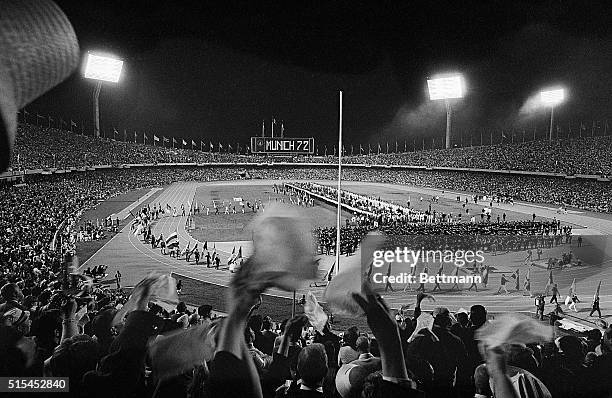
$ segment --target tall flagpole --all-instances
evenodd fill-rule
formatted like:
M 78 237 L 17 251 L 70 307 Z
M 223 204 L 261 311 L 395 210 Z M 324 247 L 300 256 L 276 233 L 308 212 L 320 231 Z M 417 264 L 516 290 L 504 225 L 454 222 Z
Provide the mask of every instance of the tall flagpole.
M 340 255 L 340 244 L 341 212 L 341 179 L 342 171 L 341 167 L 342 161 L 342 122 L 343 92 L 339 90 L 339 125 L 338 148 L 340 148 L 338 156 L 338 171 L 337 194 L 337 221 L 336 225 L 337 229 L 336 234 L 336 275 L 339 271 Z

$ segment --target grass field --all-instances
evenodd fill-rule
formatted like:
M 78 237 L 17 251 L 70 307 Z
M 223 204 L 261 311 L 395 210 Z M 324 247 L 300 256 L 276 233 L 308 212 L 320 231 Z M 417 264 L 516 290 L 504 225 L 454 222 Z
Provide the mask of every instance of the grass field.
M 232 198 L 240 198 L 253 204 L 255 200 L 260 201 L 266 206 L 280 199 L 288 200 L 287 196 L 275 194 L 271 185 L 239 185 L 235 186 L 223 185 L 198 187 L 195 198 L 199 204 L 201 213 L 194 216 L 194 229 L 190 230 L 192 236 L 201 241 L 212 241 L 216 242 L 250 240 L 251 236 L 249 225 L 257 214 L 245 207 L 245 215 L 241 211 L 241 207 L 238 202 L 234 202 Z M 309 208 L 300 208 L 304 215 L 309 219 L 313 226 L 333 226 L 336 222 L 336 207 L 317 201 L 316 206 Z M 224 214 L 225 204 L 236 205 L 236 214 Z M 213 206 L 213 199 L 219 208 L 219 214 L 215 214 Z M 352 216 L 347 212 L 342 212 L 343 219 Z M 210 213 L 207 217 L 205 205 L 210 207 Z

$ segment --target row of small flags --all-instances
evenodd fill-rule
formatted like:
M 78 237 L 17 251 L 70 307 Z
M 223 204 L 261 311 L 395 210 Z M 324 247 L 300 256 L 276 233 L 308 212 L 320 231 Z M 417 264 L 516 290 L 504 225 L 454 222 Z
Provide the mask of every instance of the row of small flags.
M 223 145 L 220 141 L 216 146 L 210 140 L 207 145 L 204 141 L 199 140 L 199 144 L 192 139 L 188 141 L 182 138 L 169 137 L 163 136 L 159 137 L 155 134 L 151 136 L 146 133 L 142 133 L 142 143 L 146 145 L 147 143 L 152 141 L 153 146 L 160 146 L 172 145 L 172 148 L 184 149 L 188 146 L 188 149 L 214 152 L 216 149 L 219 153 L 223 151 L 230 152 L 234 152 L 239 153 L 244 147 L 237 143 L 235 147 L 230 144 Z M 120 132 L 113 128 L 113 139 L 115 140 L 122 135 Z M 127 142 L 131 142 L 131 139 L 128 140 L 128 134 L 126 130 L 123 131 L 123 141 Z M 133 133 L 133 142 L 138 144 L 138 134 L 135 130 Z M 246 145 L 247 152 L 250 151 L 250 146 Z
M 463 131 L 455 132 L 455 143 L 459 143 L 461 147 L 466 146 L 494 144 L 499 143 L 535 141 L 538 136 L 537 131 L 534 127 L 533 131 L 511 129 L 498 131 L 490 130 L 482 130 L 478 133 L 472 132 L 465 137 Z M 250 150 L 249 145 L 242 147 L 238 142 L 235 147 L 230 144 L 223 145 L 220 141 L 216 146 L 211 140 L 207 143 L 199 139 L 199 144 L 192 139 L 188 141 L 183 138 L 149 135 L 143 131 L 141 143 L 151 143 L 155 146 L 160 145 L 166 148 L 166 145 L 178 148 L 214 152 L 214 151 L 232 153 L 239 153 L 245 149 L 248 154 Z M 567 129 L 562 129 L 560 125 L 556 125 L 555 138 L 568 138 L 575 136 L 583 137 L 612 134 L 609 128 L 608 121 L 593 121 L 589 127 L 583 122 L 575 128 L 569 122 Z M 350 155 L 363 154 L 399 153 L 402 148 L 404 153 L 409 151 L 408 143 L 405 139 L 402 146 L 397 140 L 393 143 L 386 142 L 383 146 L 379 141 L 374 147 L 369 143 L 366 148 L 361 145 L 357 146 L 350 145 Z M 54 127 L 84 133 L 84 123 L 78 123 L 72 120 L 56 119 L 36 113 L 33 117 L 37 126 L 45 125 L 50 128 Z M 445 140 L 432 137 L 430 142 L 423 137 L 417 140 L 414 136 L 409 150 L 411 151 L 439 148 L 445 148 Z M 112 132 L 112 137 L 107 137 L 105 133 L 101 131 L 105 138 L 124 141 L 138 143 L 140 133 L 135 131 L 128 133 L 127 129 L 123 129 L 123 134 L 113 127 Z M 326 144 L 322 151 L 316 148 L 316 155 L 326 156 L 331 155 L 336 156 L 338 151 L 335 144 L 329 151 Z M 23 122 L 28 122 L 28 116 L 32 114 L 23 108 L 20 112 Z M 342 156 L 349 154 L 348 148 L 342 145 Z M 281 138 L 284 131 L 281 127 Z M 548 139 L 548 129 L 545 135 Z

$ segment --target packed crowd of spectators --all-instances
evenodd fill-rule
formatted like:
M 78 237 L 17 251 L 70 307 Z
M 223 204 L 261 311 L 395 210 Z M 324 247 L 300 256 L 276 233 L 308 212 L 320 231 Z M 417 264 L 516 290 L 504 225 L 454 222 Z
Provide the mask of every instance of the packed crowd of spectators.
M 165 148 L 159 143 L 154 146 L 92 137 L 54 128 L 49 128 L 26 124 L 21 124 L 18 128 L 12 162 L 12 170 L 29 169 L 46 169 L 53 168 L 62 169 L 74 167 L 79 168 L 86 166 L 107 165 L 136 164 L 179 163 L 237 162 L 241 159 L 238 155 L 230 153 L 207 153 L 194 149 L 182 149 L 182 141 L 180 147 L 173 148 L 167 142 Z M 148 137 L 152 144 L 153 137 Z
M 69 378 L 69 396 L 80 397 L 351 397 L 494 397 L 498 398 L 531 397 L 608 397 L 612 390 L 609 374 L 612 369 L 612 327 L 604 332 L 594 329 L 581 336 L 564 336 L 552 341 L 538 340 L 525 344 L 503 344 L 493 347 L 482 347 L 477 333 L 490 322 L 485 307 L 476 305 L 453 314 L 446 308 L 437 306 L 430 315 L 421 310 L 421 303 L 428 295 L 419 294 L 412 315 L 403 310 L 390 311 L 382 298 L 365 286 L 365 295 L 353 294 L 353 299 L 365 314 L 371 334 L 352 326 L 341 334 L 328 322 L 320 329 L 315 330 L 307 317 L 300 315 L 278 323 L 258 313 L 258 297 L 265 289 L 265 281 L 253 281 L 242 267 L 232 281 L 230 309 L 227 318 L 211 319 L 211 306 L 204 305 L 191 312 L 182 301 L 171 311 L 150 303 L 152 283 L 146 279 L 132 290 L 132 307 L 123 292 L 98 288 L 72 291 L 60 282 L 43 289 L 37 286 L 20 288 L 21 280 L 3 284 L 1 291 L 0 377 L 51 376 Z M 117 312 L 124 306 L 131 309 L 119 324 L 114 323 Z M 434 323 L 421 323 L 430 316 Z
M 238 154 L 225 148 L 220 154 L 215 142 L 214 152 L 210 153 L 207 141 L 202 147 L 206 152 L 200 150 L 200 142 L 196 143 L 195 149 L 191 149 L 191 139 L 186 147 L 182 145 L 182 138 L 174 149 L 171 144 L 158 142 L 153 147 L 153 136 L 149 137 L 148 145 L 134 144 L 132 133 L 128 134 L 129 142 L 91 137 L 53 128 L 42 127 L 29 124 L 21 124 L 18 129 L 12 163 L 14 169 L 23 168 L 28 169 L 63 168 L 99 165 L 175 163 L 241 162 L 258 163 L 278 162 L 337 163 L 337 156 L 294 156 L 268 157 Z M 574 139 L 560 139 L 552 141 L 534 141 L 518 143 L 507 143 L 484 146 L 429 150 L 408 152 L 345 156 L 342 161 L 349 164 L 401 165 L 431 167 L 467 168 L 557 173 L 571 175 L 579 174 L 603 176 L 612 176 L 612 135 Z M 121 132 L 117 138 L 123 137 Z
M 401 153 L 378 154 L 367 156 L 350 156 L 345 158 L 348 163 L 385 164 L 394 165 L 407 165 L 432 167 L 471 168 L 481 169 L 512 170 L 557 173 L 572 175 L 576 174 L 599 175 L 612 176 L 612 135 L 602 137 L 589 137 L 577 139 L 561 139 L 550 141 L 533 141 L 521 143 L 510 143 L 481 146 L 430 150 Z

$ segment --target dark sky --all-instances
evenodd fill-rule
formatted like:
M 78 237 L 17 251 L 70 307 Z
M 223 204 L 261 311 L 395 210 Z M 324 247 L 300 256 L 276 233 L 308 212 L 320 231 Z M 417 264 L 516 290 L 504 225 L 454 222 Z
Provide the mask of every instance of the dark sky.
M 548 121 L 546 111 L 520 112 L 528 98 L 544 86 L 562 82 L 569 90 L 569 100 L 556 111 L 563 130 L 571 123 L 576 130 L 579 123 L 612 119 L 612 57 L 611 8 L 606 1 L 496 1 L 466 0 L 380 2 L 270 1 L 169 2 L 155 1 L 69 1 L 57 0 L 75 26 L 83 54 L 90 50 L 105 50 L 125 59 L 124 75 L 119 85 L 105 84 L 101 94 L 101 122 L 106 131 L 127 129 L 180 137 L 245 144 L 249 137 L 261 134 L 262 119 L 266 119 L 268 135 L 272 116 L 284 120 L 286 136 L 316 138 L 320 147 L 333 144 L 337 137 L 338 89 L 344 89 L 344 141 L 354 145 L 426 137 L 444 137 L 445 114 L 443 103 L 427 101 L 426 77 L 444 71 L 461 71 L 467 80 L 467 96 L 455 104 L 454 132 L 477 137 L 482 129 L 539 128 L 543 135 Z M 28 107 L 30 111 L 83 121 L 91 129 L 91 83 L 82 78 L 79 73 Z

